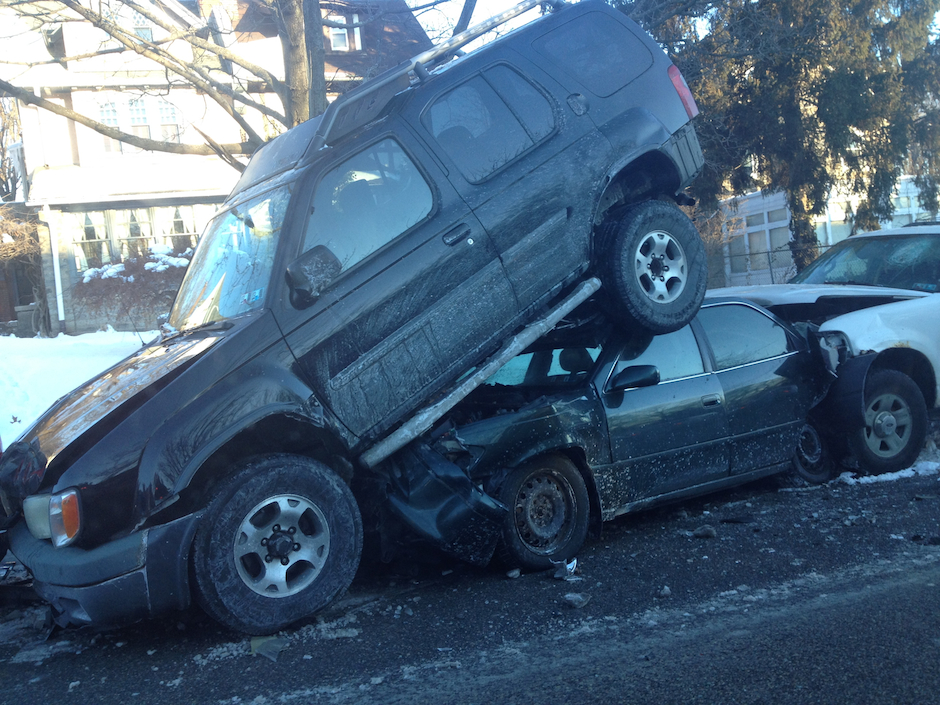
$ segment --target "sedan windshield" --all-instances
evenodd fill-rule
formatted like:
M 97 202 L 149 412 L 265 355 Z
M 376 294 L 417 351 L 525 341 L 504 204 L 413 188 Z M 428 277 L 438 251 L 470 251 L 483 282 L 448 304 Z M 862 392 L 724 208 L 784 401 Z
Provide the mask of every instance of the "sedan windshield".
M 847 239 L 834 246 L 793 279 L 790 283 L 862 285 L 898 288 L 931 292 L 936 292 L 940 286 L 940 235 L 934 234 L 860 237 Z
M 168 323 L 175 329 L 184 330 L 234 317 L 262 307 L 271 277 L 277 243 L 290 193 L 290 183 L 220 213 L 211 221 L 199 243 L 176 298 Z

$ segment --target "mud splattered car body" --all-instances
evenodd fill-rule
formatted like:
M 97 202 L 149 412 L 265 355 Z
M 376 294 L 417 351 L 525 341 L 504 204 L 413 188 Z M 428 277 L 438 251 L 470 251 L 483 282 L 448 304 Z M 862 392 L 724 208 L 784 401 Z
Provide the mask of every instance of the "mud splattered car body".
M 213 617 L 237 630 L 268 633 L 315 613 L 342 592 L 355 575 L 362 543 L 359 485 L 386 486 L 389 457 L 446 412 L 421 407 L 466 388 L 450 389 L 466 371 L 511 354 L 521 330 L 538 330 L 600 286 L 631 325 L 661 331 L 678 329 L 692 319 L 705 293 L 705 251 L 692 224 L 677 206 L 704 161 L 690 120 L 698 110 L 677 68 L 636 24 L 600 1 L 564 5 L 481 49 L 452 60 L 462 45 L 537 2 L 529 1 L 360 86 L 335 101 L 325 113 L 276 138 L 253 156 L 235 190 L 203 234 L 171 312 L 170 333 L 61 400 L 3 454 L 0 486 L 13 552 L 29 569 L 63 625 L 134 620 L 186 605 L 194 596 Z M 448 487 L 458 502 L 477 497 L 458 483 Z
M 691 325 L 660 337 L 644 334 L 603 316 L 554 330 L 510 363 L 461 403 L 415 454 L 396 457 L 399 469 L 391 495 L 409 517 L 410 495 L 427 466 L 454 464 L 485 492 L 507 506 L 499 547 L 509 563 L 539 569 L 574 556 L 587 532 L 589 520 L 606 520 L 626 512 L 730 486 L 791 468 L 810 409 L 823 397 L 830 378 L 804 338 L 774 316 L 744 301 L 707 301 Z M 417 528 L 434 514 L 425 508 L 412 522 Z

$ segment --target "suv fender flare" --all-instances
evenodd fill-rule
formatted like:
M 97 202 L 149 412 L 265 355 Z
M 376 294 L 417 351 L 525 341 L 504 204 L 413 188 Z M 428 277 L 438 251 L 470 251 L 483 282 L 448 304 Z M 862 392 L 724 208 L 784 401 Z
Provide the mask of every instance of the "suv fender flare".
M 333 426 L 323 407 L 309 388 L 296 378 L 282 379 L 285 375 L 262 375 L 250 364 L 219 383 L 177 413 L 171 416 L 153 432 L 142 454 L 138 470 L 134 507 L 134 524 L 138 526 L 146 522 L 154 513 L 176 501 L 202 469 L 210 464 L 213 458 L 244 431 L 270 418 L 291 418 L 304 425 L 323 431 L 338 449 L 342 446 L 335 432 L 327 429 Z

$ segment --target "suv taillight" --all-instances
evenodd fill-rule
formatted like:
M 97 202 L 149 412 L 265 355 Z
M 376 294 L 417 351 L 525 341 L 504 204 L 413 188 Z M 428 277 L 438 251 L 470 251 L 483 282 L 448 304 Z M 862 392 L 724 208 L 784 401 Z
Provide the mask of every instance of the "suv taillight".
M 677 92 L 690 119 L 695 117 L 699 112 L 697 105 L 687 84 L 679 69 L 674 65 L 669 65 L 668 74 Z

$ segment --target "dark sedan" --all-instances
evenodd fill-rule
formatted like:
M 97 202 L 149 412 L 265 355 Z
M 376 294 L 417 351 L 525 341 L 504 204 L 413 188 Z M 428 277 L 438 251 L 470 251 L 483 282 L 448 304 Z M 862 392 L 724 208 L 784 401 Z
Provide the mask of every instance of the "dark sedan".
M 407 461 L 402 461 L 398 484 L 391 491 L 392 504 L 425 536 L 439 536 L 441 545 L 466 555 L 466 541 L 482 534 L 466 530 L 466 506 L 456 513 L 452 493 L 438 508 L 414 495 L 423 492 L 430 498 L 426 483 L 417 483 L 419 463 L 441 477 L 467 478 L 465 502 L 478 515 L 499 523 L 499 550 L 507 562 L 536 570 L 576 555 L 592 523 L 659 503 L 713 491 L 793 468 L 810 482 L 828 479 L 829 470 L 814 428 L 806 423 L 808 412 L 823 395 L 828 378 L 819 359 L 797 331 L 758 306 L 742 301 L 707 301 L 692 324 L 668 334 L 653 336 L 596 314 L 557 329 L 510 362 L 465 400 Z M 451 531 L 455 523 L 463 524 L 462 532 Z M 476 552 L 486 556 L 485 545 Z

